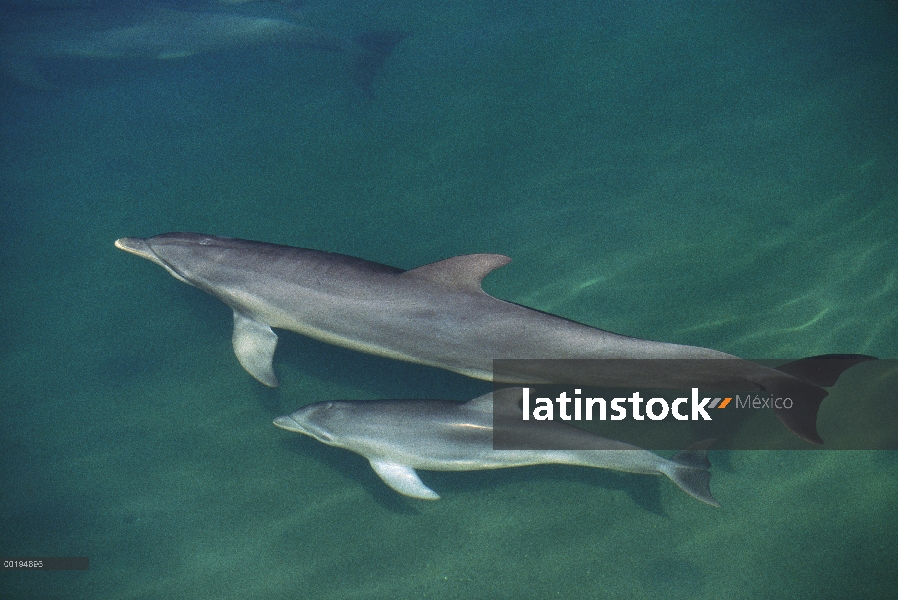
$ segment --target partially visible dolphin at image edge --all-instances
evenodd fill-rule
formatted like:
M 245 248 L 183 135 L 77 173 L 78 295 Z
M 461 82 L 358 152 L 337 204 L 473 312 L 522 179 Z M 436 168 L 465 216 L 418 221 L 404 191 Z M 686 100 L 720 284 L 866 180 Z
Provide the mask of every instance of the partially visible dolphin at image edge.
M 874 359 L 863 355 L 830 355 L 795 361 L 774 369 L 712 349 L 627 337 L 498 299 L 484 292 L 480 282 L 490 272 L 509 263 L 511 258 L 493 253 L 456 256 L 407 271 L 358 258 L 322 251 L 193 233 L 167 233 L 148 238 L 120 238 L 114 245 L 160 265 L 177 279 L 214 295 L 234 310 L 233 349 L 242 366 L 259 381 L 273 388 L 278 382 L 271 365 L 278 338 L 271 328 L 282 328 L 326 342 L 381 356 L 445 369 L 471 377 L 516 385 L 546 382 L 545 372 L 525 371 L 493 377 L 493 359 L 691 359 L 691 370 L 679 361 L 653 373 L 651 381 L 635 381 L 607 360 L 598 363 L 606 370 L 583 384 L 625 387 L 640 385 L 655 388 L 689 389 L 694 386 L 731 386 L 743 391 L 762 390 L 793 401 L 791 408 L 773 407 L 780 420 L 799 437 L 814 443 L 823 443 L 815 427 L 819 406 L 842 372 L 858 362 Z
M 6 74 L 27 86 L 39 89 L 55 89 L 55 85 L 47 79 L 36 63 L 37 59 L 70 58 L 110 60 L 135 58 L 161 60 L 180 59 L 209 52 L 277 43 L 291 43 L 301 46 L 345 53 L 350 56 L 352 80 L 369 94 L 375 76 L 395 46 L 409 34 L 396 31 L 369 32 L 351 38 L 328 33 L 289 19 L 222 12 L 205 12 L 156 7 L 121 20 L 121 24 L 94 23 L 98 15 L 88 12 L 89 18 L 56 19 L 55 26 L 22 28 L 7 25 L 0 36 L 0 66 Z
M 273 424 L 280 428 L 310 436 L 325 444 L 350 450 L 366 458 L 377 475 L 390 487 L 401 494 L 418 499 L 437 500 L 439 495 L 423 483 L 415 469 L 442 471 L 468 471 L 548 464 L 586 466 L 642 474 L 665 475 L 690 496 L 713 506 L 720 506 L 710 491 L 710 464 L 706 453 L 713 440 L 706 440 L 693 445 L 669 459 L 628 444 L 608 439 L 572 426 L 554 422 L 526 425 L 525 435 L 538 438 L 543 432 L 557 440 L 574 436 L 580 447 L 593 448 L 588 450 L 493 450 L 493 392 L 464 403 L 438 400 L 381 400 L 320 402 L 308 405 L 289 415 L 276 418 Z M 506 389 L 495 393 L 501 394 L 514 391 Z

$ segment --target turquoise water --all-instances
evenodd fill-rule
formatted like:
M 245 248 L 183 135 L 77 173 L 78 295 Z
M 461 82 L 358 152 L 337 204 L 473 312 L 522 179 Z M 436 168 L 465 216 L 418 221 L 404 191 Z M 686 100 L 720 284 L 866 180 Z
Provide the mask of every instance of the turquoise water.
M 113 248 L 115 238 L 195 231 L 329 250 L 406 268 L 459 254 L 496 251 L 514 259 L 483 284 L 493 295 L 623 334 L 719 349 L 749 358 L 799 357 L 840 351 L 898 359 L 898 11 L 888 2 L 565 3 L 308 3 L 303 8 L 308 22 L 331 32 L 409 31 L 378 75 L 372 99 L 352 86 L 345 55 L 278 45 L 155 63 L 41 62 L 63 86 L 47 92 L 5 81 L 2 94 L 2 322 L 0 554 L 90 557 L 89 572 L 0 573 L 2 598 L 882 598 L 894 595 L 898 459 L 890 452 L 711 452 L 718 509 L 700 504 L 661 478 L 575 468 L 547 467 L 466 473 L 421 473 L 443 499 L 432 503 L 402 498 L 381 483 L 363 458 L 272 427 L 270 420 L 312 402 L 330 399 L 421 398 L 471 399 L 489 386 L 456 375 L 343 350 L 283 332 L 274 363 L 282 386 L 268 390 L 243 372 L 231 351 L 231 311 L 218 301 L 173 279 L 163 269 Z M 821 416 L 824 438 L 868 372 L 860 369 L 838 385 Z M 875 384 L 893 386 L 897 373 L 886 370 Z

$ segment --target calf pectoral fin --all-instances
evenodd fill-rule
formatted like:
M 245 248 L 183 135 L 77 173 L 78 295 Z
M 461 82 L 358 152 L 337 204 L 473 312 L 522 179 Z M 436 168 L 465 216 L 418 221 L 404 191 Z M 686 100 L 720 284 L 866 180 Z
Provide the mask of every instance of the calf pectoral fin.
M 390 487 L 401 494 L 419 499 L 434 500 L 439 499 L 439 495 L 425 485 L 419 478 L 413 468 L 403 465 L 369 459 L 370 464 L 377 475 Z
M 251 375 L 264 384 L 271 387 L 278 387 L 278 381 L 273 370 L 272 362 L 278 338 L 269 326 L 234 310 L 234 327 L 232 340 L 235 353 L 240 363 Z

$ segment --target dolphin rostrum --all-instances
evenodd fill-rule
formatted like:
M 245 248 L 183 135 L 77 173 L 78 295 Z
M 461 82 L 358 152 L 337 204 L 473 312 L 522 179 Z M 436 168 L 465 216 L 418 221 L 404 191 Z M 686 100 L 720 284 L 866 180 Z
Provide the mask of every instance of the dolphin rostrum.
M 698 443 L 668 459 L 631 445 L 605 438 L 569 425 L 553 422 L 528 425 L 534 436 L 546 435 L 557 439 L 576 435 L 578 447 L 591 449 L 567 450 L 494 450 L 493 445 L 493 392 L 464 403 L 438 400 L 333 401 L 310 404 L 291 414 L 274 419 L 274 425 L 283 429 L 308 435 L 325 444 L 350 450 L 366 458 L 377 475 L 390 487 L 401 494 L 419 499 L 436 500 L 440 496 L 422 482 L 415 469 L 442 471 L 465 471 L 548 464 L 587 466 L 641 474 L 665 475 L 684 491 L 702 502 L 719 507 L 709 488 L 710 476 L 707 448 L 713 440 Z
M 278 338 L 271 328 L 286 329 L 333 344 L 386 357 L 442 368 L 475 378 L 492 380 L 493 359 L 693 359 L 688 364 L 715 365 L 713 373 L 702 367 L 685 368 L 680 360 L 643 383 L 620 374 L 612 363 L 587 384 L 621 387 L 642 384 L 657 388 L 727 385 L 743 390 L 763 390 L 792 401 L 792 409 L 775 408 L 778 416 L 798 437 L 821 444 L 816 428 L 816 415 L 821 402 L 842 371 L 870 357 L 859 355 L 833 355 L 801 360 L 774 369 L 712 349 L 639 339 L 609 332 L 492 297 L 481 289 L 481 280 L 492 271 L 511 262 L 508 257 L 495 254 L 460 255 L 407 271 L 353 257 L 308 249 L 192 233 L 168 233 L 149 238 L 121 238 L 114 245 L 163 266 L 175 278 L 212 294 L 234 310 L 233 346 L 240 364 L 259 381 L 272 387 L 278 384 L 271 364 Z M 543 373 L 523 371 L 496 377 L 501 383 L 537 383 L 547 381 Z
M 287 16 L 258 16 L 247 14 L 210 11 L 205 12 L 155 7 L 123 16 L 107 14 L 102 11 L 64 11 L 54 19 L 27 20 L 23 19 L 20 26 L 7 26 L 0 34 L 0 64 L 6 73 L 25 85 L 41 89 L 52 89 L 56 87 L 38 68 L 38 60 L 63 58 L 115 60 L 122 59 L 144 59 L 157 60 L 176 59 L 233 48 L 241 48 L 278 43 L 291 43 L 301 46 L 345 53 L 351 57 L 352 78 L 368 94 L 375 75 L 394 47 L 406 34 L 398 32 L 373 32 L 350 38 L 319 31 Z

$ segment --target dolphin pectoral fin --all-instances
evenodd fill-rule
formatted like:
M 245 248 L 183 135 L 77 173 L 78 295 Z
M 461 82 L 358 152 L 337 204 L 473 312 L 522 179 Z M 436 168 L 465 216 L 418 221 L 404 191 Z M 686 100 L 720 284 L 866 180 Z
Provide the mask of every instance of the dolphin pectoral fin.
M 278 381 L 273 370 L 272 362 L 278 338 L 269 326 L 234 310 L 234 327 L 232 340 L 235 353 L 242 367 L 255 378 L 267 386 L 278 387 Z
M 379 477 L 391 488 L 401 494 L 418 499 L 431 500 L 440 499 L 439 495 L 425 485 L 419 478 L 413 468 L 403 465 L 369 459 L 372 468 Z
M 458 289 L 483 293 L 481 286 L 482 279 L 492 271 L 509 263 L 511 259 L 507 256 L 496 254 L 473 254 L 457 256 L 426 265 L 407 271 L 401 275 L 405 277 L 419 277 L 435 283 Z

